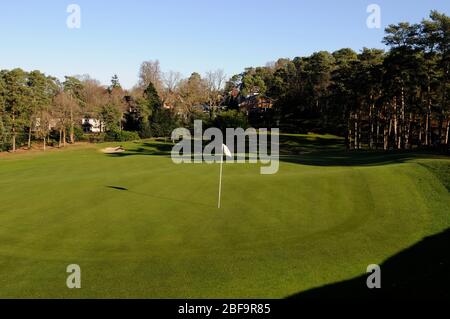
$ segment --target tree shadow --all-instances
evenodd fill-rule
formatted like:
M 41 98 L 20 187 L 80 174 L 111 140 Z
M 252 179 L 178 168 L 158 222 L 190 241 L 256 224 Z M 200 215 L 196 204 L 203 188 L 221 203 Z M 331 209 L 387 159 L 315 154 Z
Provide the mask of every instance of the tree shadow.
M 338 137 L 328 137 L 317 135 L 279 135 L 280 153 L 282 155 L 297 155 L 320 151 L 328 151 L 345 150 L 345 144 L 343 139 Z
M 281 135 L 279 141 L 280 161 L 305 165 L 318 166 L 365 166 L 384 165 L 396 163 L 403 163 L 413 159 L 435 157 L 443 155 L 433 151 L 421 150 L 399 151 L 392 150 L 388 151 L 375 150 L 371 151 L 367 150 L 346 150 L 343 139 L 336 137 L 322 137 L 318 135 L 305 135 L 299 136 Z M 118 153 L 106 154 L 106 156 L 114 157 L 145 156 L 157 156 L 170 157 L 172 149 L 174 144 L 157 139 L 140 143 L 137 147 L 126 149 L 126 151 Z M 248 159 L 249 155 L 248 152 L 245 158 Z M 192 159 L 195 154 L 191 154 Z
M 383 165 L 399 163 L 403 163 L 413 159 L 422 158 L 428 158 L 431 156 L 442 156 L 442 154 L 433 150 L 391 150 L 387 151 L 381 150 L 347 150 L 343 139 L 336 137 L 322 137 L 319 135 L 304 135 L 300 136 L 280 136 L 280 161 L 315 166 L 366 166 Z
M 439 161 L 435 161 L 431 162 L 421 163 L 418 164 L 427 169 L 435 175 L 447 189 L 450 193 L 450 164 L 449 162 Z
M 115 186 L 106 186 L 107 188 L 116 189 L 114 190 L 128 191 L 128 189 L 123 187 Z
M 192 205 L 198 205 L 210 208 L 216 208 L 216 206 L 210 205 L 203 203 L 186 200 L 170 197 L 156 195 L 148 193 L 139 192 L 131 190 L 125 187 L 117 186 L 111 186 L 109 185 L 105 187 L 112 189 L 122 191 L 126 191 L 129 193 L 135 194 L 136 195 L 143 196 L 155 199 L 169 201 Z
M 173 146 L 173 144 L 161 142 L 162 141 L 154 140 L 156 141 L 143 142 L 140 147 L 126 149 L 126 151 L 118 153 L 113 153 L 107 154 L 107 156 L 114 157 L 126 157 L 139 155 L 152 156 L 170 156 L 171 151 Z
M 364 300 L 381 299 L 450 299 L 450 228 L 444 232 L 425 238 L 416 244 L 391 257 L 381 264 L 381 289 L 368 289 L 366 283 L 368 273 L 355 278 L 298 293 L 287 298 L 304 300 L 325 299 L 360 299 Z
M 305 165 L 316 166 L 367 166 L 384 165 L 398 163 L 403 163 L 416 158 L 425 158 L 436 155 L 429 153 L 397 152 L 395 151 L 388 152 L 372 151 L 342 151 L 315 151 L 298 155 L 280 155 L 280 161 Z

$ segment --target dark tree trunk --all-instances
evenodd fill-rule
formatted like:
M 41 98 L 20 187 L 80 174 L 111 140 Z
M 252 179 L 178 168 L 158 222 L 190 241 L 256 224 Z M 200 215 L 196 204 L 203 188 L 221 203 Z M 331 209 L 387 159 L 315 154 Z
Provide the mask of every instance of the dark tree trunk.
M 449 136 L 450 124 L 450 120 L 447 120 L 446 134 L 445 139 L 445 144 L 447 144 L 448 146 L 449 142 Z
M 379 147 L 379 141 L 380 125 L 380 120 L 379 115 L 377 119 L 376 131 L 375 148 L 378 149 Z
M 384 126 L 383 143 L 383 148 L 385 151 L 388 150 L 389 146 L 389 138 L 390 126 L 391 120 L 387 120 L 387 118 L 384 122 Z
M 345 137 L 345 141 L 346 147 L 348 150 L 351 149 L 351 116 L 349 113 L 347 120 L 347 133 Z
M 32 123 L 31 121 L 30 126 L 28 132 L 28 149 L 31 149 L 31 143 L 32 127 Z
M 358 120 L 358 112 L 355 112 L 354 130 L 354 148 L 357 149 L 358 149 L 359 143 L 359 135 Z
M 73 144 L 74 144 L 74 121 L 73 110 L 71 107 L 70 112 L 70 143 Z
M 397 101 L 396 97 L 394 97 L 393 106 L 393 112 L 394 130 L 394 148 L 398 148 L 398 124 L 397 107 Z
M 422 144 L 423 127 L 422 114 L 419 114 L 419 130 L 418 141 L 418 145 L 421 146 Z
M 402 85 L 401 90 L 401 121 L 399 138 L 398 145 L 398 149 L 401 149 L 405 147 L 405 122 L 405 106 L 404 89 Z
M 412 149 L 411 140 L 411 124 L 413 120 L 413 116 L 412 113 L 409 113 L 409 118 L 406 126 L 405 139 L 405 149 Z
M 374 130 L 373 115 L 374 107 L 373 103 L 370 107 L 369 116 L 369 124 L 370 128 L 369 135 L 369 148 L 372 149 L 374 148 Z
M 12 152 L 15 152 L 16 150 L 16 135 L 15 118 L 15 114 L 13 110 L 12 115 Z

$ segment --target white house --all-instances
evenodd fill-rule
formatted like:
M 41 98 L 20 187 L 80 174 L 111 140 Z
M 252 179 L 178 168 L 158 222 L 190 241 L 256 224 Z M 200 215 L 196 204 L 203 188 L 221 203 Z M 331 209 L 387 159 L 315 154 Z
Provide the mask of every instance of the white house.
M 83 118 L 82 121 L 82 125 L 84 132 L 89 133 L 99 133 L 104 132 L 105 129 L 104 124 L 101 120 L 92 118 Z

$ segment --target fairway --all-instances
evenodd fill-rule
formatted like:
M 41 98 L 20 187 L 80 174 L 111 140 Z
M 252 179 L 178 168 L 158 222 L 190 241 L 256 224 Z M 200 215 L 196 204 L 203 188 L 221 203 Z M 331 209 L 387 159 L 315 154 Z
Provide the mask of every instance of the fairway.
M 0 298 L 283 298 L 313 288 L 363 275 L 368 264 L 379 264 L 426 237 L 443 231 L 450 227 L 448 180 L 450 159 L 429 155 L 348 152 L 341 150 L 340 142 L 331 136 L 295 135 L 283 139 L 279 173 L 272 175 L 259 175 L 260 164 L 224 164 L 222 208 L 217 210 L 218 164 L 174 164 L 168 154 L 172 145 L 156 140 L 122 143 L 126 151 L 119 154 L 103 154 L 100 149 L 119 144 L 80 145 L 61 150 L 0 156 Z M 66 288 L 66 267 L 70 264 L 80 264 L 82 276 L 82 289 Z

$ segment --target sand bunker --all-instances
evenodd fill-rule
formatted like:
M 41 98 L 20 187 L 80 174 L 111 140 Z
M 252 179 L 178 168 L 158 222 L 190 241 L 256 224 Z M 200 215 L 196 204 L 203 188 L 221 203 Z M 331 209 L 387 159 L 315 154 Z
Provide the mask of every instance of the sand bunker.
M 117 147 L 111 147 L 105 148 L 101 150 L 104 153 L 109 153 L 107 154 L 116 153 L 120 153 L 125 151 L 126 150 L 122 147 L 121 146 Z

